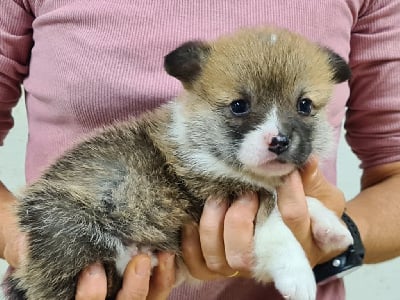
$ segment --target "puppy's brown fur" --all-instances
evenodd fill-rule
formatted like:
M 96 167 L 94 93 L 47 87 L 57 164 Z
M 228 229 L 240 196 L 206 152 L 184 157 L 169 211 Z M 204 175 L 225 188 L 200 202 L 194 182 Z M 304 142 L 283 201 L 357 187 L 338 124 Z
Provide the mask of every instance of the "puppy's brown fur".
M 24 263 L 8 280 L 9 288 L 8 299 L 73 299 L 79 272 L 91 263 L 101 261 L 106 267 L 109 278 L 108 299 L 113 299 L 121 283 L 121 277 L 116 270 L 115 260 L 128 246 L 148 247 L 153 251 L 174 251 L 181 262 L 180 239 L 182 226 L 192 220 L 199 221 L 204 202 L 211 194 L 231 200 L 247 190 L 257 191 L 270 209 L 275 205 L 269 192 L 280 183 L 281 174 L 260 174 L 244 164 L 237 157 L 238 150 L 248 134 L 264 121 L 272 107 L 276 108 L 279 117 L 286 120 L 281 128 L 296 141 L 296 145 L 279 155 L 281 163 L 301 166 L 311 153 L 320 154 L 329 140 L 326 133 L 330 130 L 325 117 L 325 107 L 331 95 L 333 84 L 348 79 L 349 71 L 343 60 L 331 51 L 320 47 L 295 34 L 275 28 L 262 28 L 241 31 L 213 42 L 188 42 L 169 54 L 164 61 L 167 72 L 181 81 L 185 89 L 175 102 L 171 102 L 137 120 L 111 126 L 81 143 L 53 164 L 37 182 L 28 187 L 20 200 L 18 215 L 22 229 L 28 236 L 28 252 Z M 245 117 L 233 116 L 230 107 L 233 100 L 246 98 L 251 105 L 251 112 Z M 309 117 L 300 116 L 296 107 L 299 97 L 313 99 L 313 110 Z M 229 171 L 209 169 L 210 158 L 218 162 Z

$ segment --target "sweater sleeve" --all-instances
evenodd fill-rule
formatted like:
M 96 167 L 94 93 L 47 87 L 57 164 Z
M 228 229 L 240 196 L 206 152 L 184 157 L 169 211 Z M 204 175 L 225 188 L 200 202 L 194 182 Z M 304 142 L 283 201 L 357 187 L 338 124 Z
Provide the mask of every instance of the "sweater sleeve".
M 28 3 L 23 0 L 9 0 L 5 1 L 0 1 L 0 145 L 3 145 L 3 141 L 6 135 L 13 125 L 13 119 L 11 113 L 12 108 L 15 106 L 21 94 L 21 86 L 22 80 L 28 75 L 28 67 L 30 52 L 33 44 L 32 35 L 32 23 L 34 18 L 29 8 Z
M 361 167 L 366 168 L 381 164 L 388 163 L 400 160 L 400 29 L 400 0 L 374 0 L 371 4 L 358 18 L 357 22 L 353 28 L 351 42 L 350 65 L 352 69 L 352 78 L 350 82 L 351 93 L 349 99 L 345 125 L 347 141 L 361 161 Z

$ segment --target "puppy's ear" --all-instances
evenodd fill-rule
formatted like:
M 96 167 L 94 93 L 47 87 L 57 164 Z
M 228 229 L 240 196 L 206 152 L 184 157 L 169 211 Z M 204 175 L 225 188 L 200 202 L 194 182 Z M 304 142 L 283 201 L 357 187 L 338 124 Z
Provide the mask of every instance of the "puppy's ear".
M 349 66 L 343 58 L 339 55 L 330 49 L 328 48 L 324 48 L 324 50 L 328 55 L 328 60 L 333 72 L 332 79 L 335 83 L 340 83 L 350 79 L 351 77 L 351 71 Z
M 164 57 L 164 67 L 167 73 L 172 76 L 178 79 L 183 83 L 190 83 L 194 81 L 200 74 L 204 63 L 210 52 L 210 46 L 204 42 L 198 41 L 191 41 L 185 43 Z

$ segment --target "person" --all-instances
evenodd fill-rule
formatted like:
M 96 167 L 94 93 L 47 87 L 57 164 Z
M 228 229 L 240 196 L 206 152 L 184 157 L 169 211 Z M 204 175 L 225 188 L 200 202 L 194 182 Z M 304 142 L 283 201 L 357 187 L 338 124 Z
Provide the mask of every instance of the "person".
M 11 111 L 21 94 L 20 83 L 24 87 L 29 127 L 26 163 L 26 183 L 33 182 L 49 164 L 77 140 L 98 127 L 151 109 L 174 97 L 180 90 L 179 83 L 162 71 L 163 56 L 182 42 L 195 39 L 211 39 L 237 28 L 272 24 L 293 30 L 333 50 L 348 60 L 353 73 L 350 82 L 338 86 L 329 107 L 329 119 L 338 138 L 344 116 L 348 142 L 360 159 L 363 172 L 361 180 L 362 192 L 346 203 L 342 192 L 335 187 L 336 156 L 319 164 L 314 160 L 302 170 L 288 176 L 283 187 L 278 190 L 278 205 L 283 218 L 304 248 L 313 267 L 334 257 L 337 253 L 321 253 L 311 236 L 310 221 L 305 202 L 305 194 L 318 198 L 339 215 L 345 210 L 356 223 L 366 250 L 365 263 L 376 263 L 400 256 L 398 187 L 400 183 L 400 119 L 397 102 L 400 92 L 400 53 L 397 48 L 400 37 L 400 0 L 292 1 L 259 1 L 255 0 L 211 1 L 138 1 L 130 0 L 108 1 L 71 1 L 13 0 L 0 3 L 0 139 L 1 143 L 13 124 Z M 117 299 L 246 299 L 282 299 L 272 286 L 262 286 L 248 278 L 251 261 L 249 254 L 252 245 L 253 223 L 258 204 L 257 195 L 250 194 L 241 196 L 230 208 L 212 198 L 207 200 L 199 226 L 189 225 L 183 231 L 183 248 L 185 260 L 192 275 L 208 281 L 199 289 L 185 284 L 172 290 L 174 280 L 173 253 L 160 253 L 160 265 L 150 277 L 150 259 L 144 255 L 134 257 L 125 271 L 123 286 Z M 24 254 L 24 237 L 19 230 L 11 208 L 17 199 L 1 184 L 0 191 L 0 254 L 12 266 L 18 266 Z M 94 264 L 80 273 L 76 299 L 104 299 L 106 286 L 104 270 L 100 264 Z M 344 286 L 341 280 L 332 280 L 318 288 L 318 299 L 344 299 Z

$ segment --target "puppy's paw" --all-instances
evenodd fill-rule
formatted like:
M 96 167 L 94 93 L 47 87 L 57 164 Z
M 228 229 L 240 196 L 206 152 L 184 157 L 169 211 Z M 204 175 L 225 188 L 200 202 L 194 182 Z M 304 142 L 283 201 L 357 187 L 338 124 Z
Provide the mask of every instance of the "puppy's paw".
M 345 250 L 353 243 L 353 239 L 350 233 L 346 227 L 337 219 L 325 220 L 322 224 L 320 220 L 312 223 L 312 229 L 315 240 L 317 244 L 321 249 L 325 251 L 340 250 Z
M 288 299 L 297 300 L 308 300 L 315 299 L 316 295 L 316 285 L 315 278 L 305 253 L 303 249 L 291 231 L 284 223 L 278 209 L 274 208 L 265 222 L 256 224 L 255 232 L 254 251 L 255 262 L 253 268 L 253 275 L 256 280 L 265 283 L 272 280 L 279 292 Z
M 334 250 L 344 250 L 348 248 L 353 243 L 353 239 L 351 233 L 347 228 L 333 212 L 327 208 L 320 202 L 313 198 L 308 198 L 308 205 L 312 223 L 311 225 L 314 238 L 318 246 L 323 250 L 327 252 Z
M 277 276 L 274 278 L 275 286 L 285 299 L 296 300 L 312 300 L 316 299 L 316 295 L 317 289 L 314 276 L 310 269 L 305 269 L 299 273 L 295 273 L 287 274 L 289 273 L 281 274 L 285 276 Z

